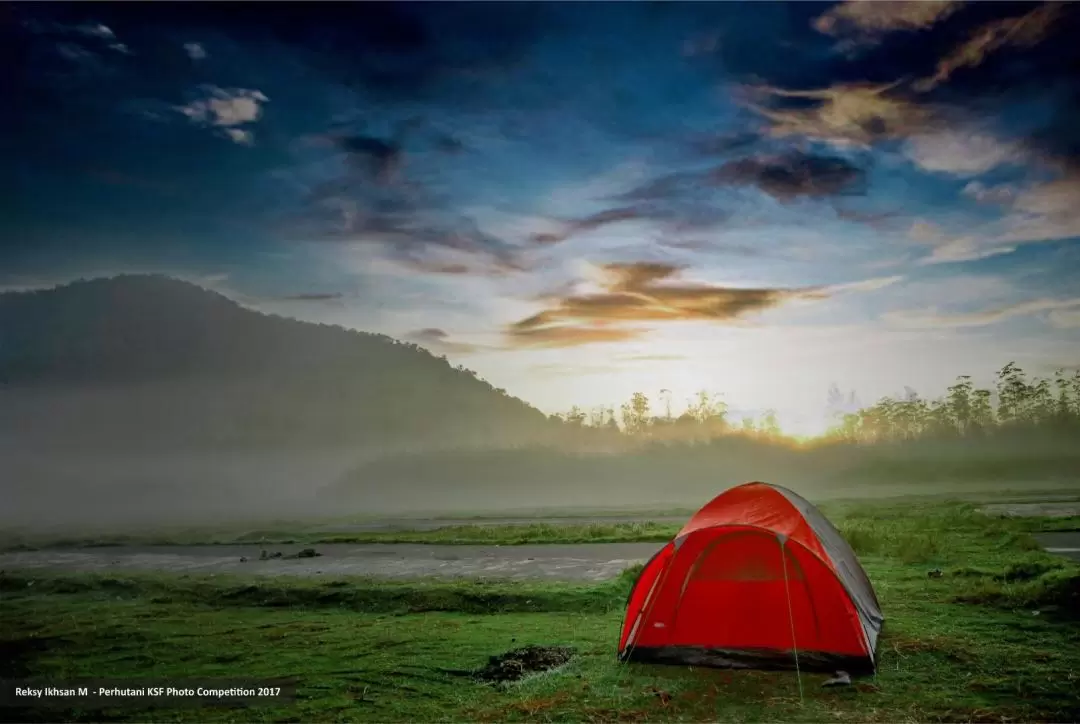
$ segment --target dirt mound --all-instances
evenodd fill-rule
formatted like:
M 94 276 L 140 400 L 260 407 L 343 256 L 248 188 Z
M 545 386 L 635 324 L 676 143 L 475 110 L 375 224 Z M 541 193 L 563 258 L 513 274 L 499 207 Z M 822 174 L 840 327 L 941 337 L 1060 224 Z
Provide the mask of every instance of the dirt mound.
M 556 647 L 530 646 L 513 650 L 498 656 L 490 657 L 488 664 L 473 675 L 476 679 L 483 682 L 494 683 L 518 681 L 529 675 L 557 668 L 569 662 L 576 652 L 572 647 Z

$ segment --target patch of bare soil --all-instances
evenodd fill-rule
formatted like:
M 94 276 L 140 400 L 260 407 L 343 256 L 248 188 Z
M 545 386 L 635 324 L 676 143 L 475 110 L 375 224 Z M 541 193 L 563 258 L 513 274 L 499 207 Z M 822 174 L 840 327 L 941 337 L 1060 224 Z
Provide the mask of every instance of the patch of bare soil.
M 564 665 L 573 658 L 575 651 L 572 647 L 560 647 L 531 646 L 513 650 L 498 656 L 492 656 L 486 666 L 474 673 L 474 678 L 485 683 L 501 683 L 518 681 L 530 675 L 554 669 Z

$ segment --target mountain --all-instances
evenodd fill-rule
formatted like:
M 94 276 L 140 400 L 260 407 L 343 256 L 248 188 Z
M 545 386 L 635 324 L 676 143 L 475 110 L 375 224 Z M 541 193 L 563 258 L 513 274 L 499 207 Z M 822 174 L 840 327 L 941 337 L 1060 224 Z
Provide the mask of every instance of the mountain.
M 553 433 L 557 425 L 538 410 L 417 346 L 387 337 L 259 313 L 200 286 L 162 276 L 134 275 L 75 282 L 48 290 L 0 294 L 0 443 L 19 437 L 66 445 L 248 445 L 357 446 L 401 449 L 515 444 Z

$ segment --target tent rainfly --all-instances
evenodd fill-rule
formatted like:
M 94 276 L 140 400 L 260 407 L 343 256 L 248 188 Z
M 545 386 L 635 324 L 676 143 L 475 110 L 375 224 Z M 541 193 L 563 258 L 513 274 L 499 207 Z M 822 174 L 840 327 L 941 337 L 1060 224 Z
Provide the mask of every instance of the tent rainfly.
M 751 482 L 728 489 L 699 510 L 676 536 L 648 561 L 632 588 L 618 646 L 621 660 L 728 668 L 789 669 L 808 671 L 845 671 L 855 675 L 874 673 L 876 646 L 883 619 L 876 595 L 852 548 L 817 508 L 789 489 L 761 482 Z

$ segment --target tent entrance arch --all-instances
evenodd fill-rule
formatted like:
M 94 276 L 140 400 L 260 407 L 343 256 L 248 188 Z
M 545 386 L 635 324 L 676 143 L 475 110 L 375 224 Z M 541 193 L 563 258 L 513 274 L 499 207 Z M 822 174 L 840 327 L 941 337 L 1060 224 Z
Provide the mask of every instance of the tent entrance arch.
M 700 510 L 678 536 L 661 549 L 642 570 L 629 598 L 619 649 L 622 660 L 732 667 L 820 669 L 866 673 L 873 670 L 876 639 L 883 621 L 874 592 L 850 548 L 832 525 L 811 505 L 786 489 L 761 483 L 751 483 L 726 491 Z

